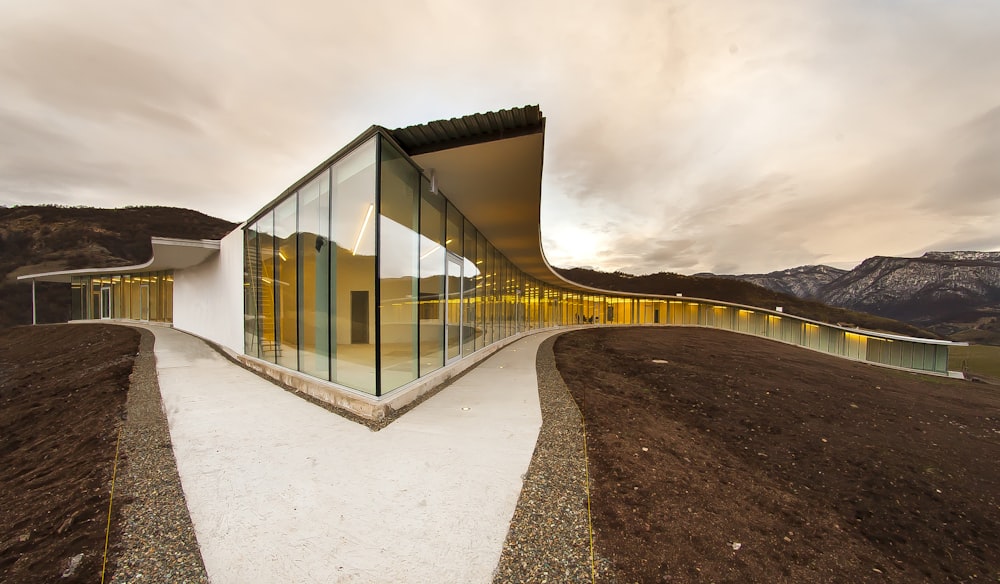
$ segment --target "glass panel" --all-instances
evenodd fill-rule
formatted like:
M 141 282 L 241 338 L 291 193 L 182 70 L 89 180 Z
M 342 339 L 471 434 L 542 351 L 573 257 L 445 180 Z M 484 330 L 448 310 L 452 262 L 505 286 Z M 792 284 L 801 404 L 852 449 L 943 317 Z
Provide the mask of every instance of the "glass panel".
M 439 368 L 444 364 L 445 320 L 445 250 L 443 246 L 445 239 L 445 201 L 440 194 L 430 192 L 430 182 L 423 178 L 421 182 L 420 239 L 420 279 L 419 290 L 420 306 L 419 310 L 420 366 L 420 375 L 424 375 Z
M 511 305 L 511 288 L 510 275 L 507 259 L 500 255 L 498 262 L 498 274 L 500 293 L 500 315 L 501 323 L 500 338 L 506 338 L 510 336 L 512 328 L 511 323 L 512 314 Z
M 384 141 L 381 149 L 379 258 L 380 284 L 379 288 L 381 393 L 385 393 L 416 379 L 418 375 L 418 293 L 420 256 L 419 251 L 419 193 L 420 177 L 418 171 L 391 145 Z
M 149 314 L 148 319 L 151 321 L 161 321 L 161 310 L 159 294 L 160 293 L 159 278 L 155 273 L 148 274 L 149 286 Z
M 259 259 L 257 247 L 257 233 L 254 225 L 246 229 L 244 235 L 244 350 L 246 354 L 255 357 L 260 357 L 257 333 L 258 329 L 257 318 L 257 303 L 258 269 Z
M 458 211 L 456 207 L 449 202 L 447 205 L 447 223 L 446 246 L 448 251 L 462 258 L 463 252 L 463 237 L 462 233 L 464 218 Z
M 276 281 L 274 261 L 274 239 L 273 210 L 264 215 L 257 221 L 258 257 L 258 281 L 257 292 L 258 336 L 260 347 L 259 353 L 261 358 L 274 363 L 277 359 L 277 354 L 280 348 L 276 331 L 275 293 Z
M 485 248 L 485 257 L 483 282 L 485 302 L 484 311 L 485 309 L 484 323 L 485 343 L 490 344 L 496 341 L 496 290 L 495 285 L 496 281 L 495 272 L 495 250 L 491 244 L 487 242 Z
M 335 245 L 330 289 L 335 291 L 335 299 L 332 311 L 333 362 L 332 381 L 370 393 L 375 394 L 375 336 L 372 332 L 375 325 L 374 287 L 375 283 L 375 220 L 374 216 L 376 168 L 376 143 L 374 137 L 334 164 L 332 172 L 331 242 Z
M 89 319 L 99 319 L 101 316 L 101 302 L 100 291 L 101 283 L 99 278 L 92 277 L 90 280 L 90 287 L 91 293 Z
M 482 233 L 479 233 L 477 239 L 476 253 L 475 262 L 477 271 L 475 279 L 477 304 L 476 302 L 476 320 L 478 329 L 475 342 L 475 350 L 483 348 L 486 343 L 486 333 L 488 324 L 486 318 L 486 306 L 485 283 L 486 261 L 485 263 L 486 249 L 486 240 Z
M 101 319 L 108 319 L 112 317 L 111 306 L 111 290 L 110 286 L 102 286 L 101 291 Z
M 467 219 L 464 223 L 463 274 L 462 282 L 463 288 L 463 322 L 462 331 L 463 355 L 469 355 L 475 351 L 475 339 L 480 333 L 476 317 L 476 279 L 479 273 L 475 264 L 477 241 L 477 231 Z
M 462 284 L 462 259 L 448 253 L 447 262 L 447 282 L 446 286 L 447 294 L 447 329 L 446 333 L 447 343 L 447 359 L 453 359 L 459 357 L 461 353 L 461 306 Z
M 275 208 L 274 215 L 275 220 L 274 227 L 276 249 L 275 266 L 276 270 L 275 287 L 277 326 L 277 334 L 279 346 L 277 353 L 277 364 L 290 369 L 298 369 L 297 352 L 298 337 L 297 324 L 297 243 L 296 239 L 297 225 L 297 197 L 293 194 L 282 202 Z
M 84 293 L 85 279 L 75 276 L 71 278 L 71 320 L 79 320 L 84 318 L 84 314 L 85 298 Z
M 132 279 L 132 275 L 126 275 L 122 277 L 122 308 L 123 318 L 130 319 L 134 318 L 132 314 L 131 297 Z
M 141 320 L 140 288 L 142 284 L 139 276 L 134 275 L 131 277 L 130 288 L 130 297 L 129 301 L 130 309 L 130 318 L 137 320 Z
M 162 280 L 163 300 L 163 318 L 165 322 L 173 322 L 173 304 L 172 300 L 173 292 L 173 272 L 165 272 Z
M 111 278 L 112 294 L 112 312 L 113 318 L 118 319 L 123 318 L 122 309 L 123 302 L 122 301 L 122 293 L 121 276 L 114 276 Z
M 142 282 L 139 287 L 139 319 L 143 321 L 149 321 L 150 312 L 149 307 L 150 302 L 148 278 L 143 277 L 139 280 Z
M 329 171 L 325 171 L 299 191 L 298 226 L 298 335 L 299 369 L 307 374 L 323 379 L 329 379 L 329 289 L 330 281 L 329 268 L 331 247 L 327 238 L 329 231 Z

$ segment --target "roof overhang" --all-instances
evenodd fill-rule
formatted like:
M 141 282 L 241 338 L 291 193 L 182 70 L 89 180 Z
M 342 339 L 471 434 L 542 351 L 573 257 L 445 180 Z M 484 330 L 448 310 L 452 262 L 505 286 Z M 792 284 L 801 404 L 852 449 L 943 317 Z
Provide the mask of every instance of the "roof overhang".
M 204 239 L 196 240 L 158 237 L 151 237 L 152 255 L 150 260 L 141 264 L 107 268 L 87 268 L 20 275 L 17 280 L 32 280 L 52 282 L 70 282 L 73 276 L 105 275 L 185 269 L 200 264 L 214 254 L 219 253 L 220 241 Z
M 545 258 L 540 237 L 540 205 L 544 144 L 544 119 L 537 105 L 474 115 L 388 131 L 392 137 L 466 218 L 502 253 L 518 268 L 534 278 L 553 285 L 579 287 L 554 273 Z

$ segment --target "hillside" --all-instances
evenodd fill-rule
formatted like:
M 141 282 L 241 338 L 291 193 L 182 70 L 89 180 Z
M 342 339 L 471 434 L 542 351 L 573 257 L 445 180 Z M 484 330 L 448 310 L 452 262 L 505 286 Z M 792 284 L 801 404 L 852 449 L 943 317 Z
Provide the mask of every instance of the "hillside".
M 800 298 L 737 279 L 712 276 L 687 276 L 663 272 L 640 276 L 635 276 L 619 272 L 609 273 L 580 268 L 567 269 L 555 268 L 561 275 L 571 281 L 601 289 L 615 291 L 665 295 L 680 293 L 687 296 L 731 302 L 772 309 L 780 305 L 786 313 L 815 320 L 832 323 L 843 323 L 871 330 L 878 330 L 913 336 L 937 338 L 934 334 L 911 325 L 887 318 L 825 305 L 819 302 Z
M 905 321 L 957 340 L 1000 344 L 1000 252 L 960 252 L 929 252 L 918 258 L 876 256 L 866 260 L 850 271 L 839 270 L 825 266 L 804 266 L 767 274 L 751 274 L 725 277 L 754 283 L 776 291 L 789 292 L 801 298 L 812 299 L 835 306 Z
M 17 276 L 25 273 L 91 267 L 109 267 L 129 265 L 147 261 L 151 255 L 150 236 L 196 239 L 219 239 L 237 225 L 193 210 L 158 206 L 109 209 L 82 207 L 43 206 L 0 207 L 0 328 L 31 322 L 31 284 L 16 281 Z M 61 322 L 69 319 L 69 284 L 41 283 L 37 285 L 38 314 L 39 322 Z

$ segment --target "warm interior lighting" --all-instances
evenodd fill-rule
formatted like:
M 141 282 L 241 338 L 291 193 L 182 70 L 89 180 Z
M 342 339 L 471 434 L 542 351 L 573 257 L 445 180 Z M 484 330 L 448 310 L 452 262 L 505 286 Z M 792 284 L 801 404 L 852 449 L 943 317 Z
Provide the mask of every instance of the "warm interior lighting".
M 278 253 L 279 258 L 283 261 L 287 261 L 287 257 L 284 255 L 283 251 L 279 250 Z
M 445 243 L 445 245 L 448 245 L 452 243 L 453 241 L 453 239 L 447 239 Z
M 373 213 L 373 204 L 369 204 L 366 214 L 352 251 L 352 255 L 356 255 L 365 231 Z

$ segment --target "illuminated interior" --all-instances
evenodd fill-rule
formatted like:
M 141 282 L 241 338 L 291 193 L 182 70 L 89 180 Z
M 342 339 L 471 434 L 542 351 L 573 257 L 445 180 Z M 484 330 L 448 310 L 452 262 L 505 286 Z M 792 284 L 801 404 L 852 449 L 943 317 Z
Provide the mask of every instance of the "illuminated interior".
M 106 319 L 115 319 L 170 323 L 173 319 L 173 285 L 174 277 L 172 271 L 156 271 L 143 273 L 125 274 L 72 276 L 71 281 L 71 320 Z

